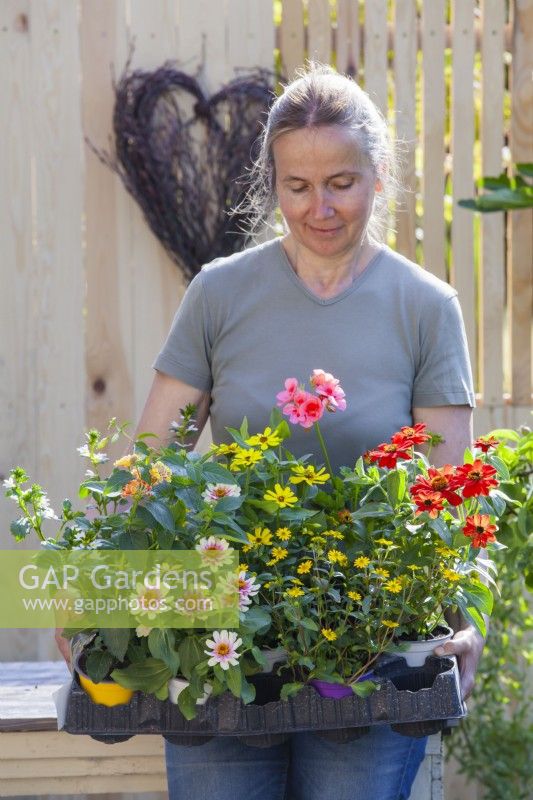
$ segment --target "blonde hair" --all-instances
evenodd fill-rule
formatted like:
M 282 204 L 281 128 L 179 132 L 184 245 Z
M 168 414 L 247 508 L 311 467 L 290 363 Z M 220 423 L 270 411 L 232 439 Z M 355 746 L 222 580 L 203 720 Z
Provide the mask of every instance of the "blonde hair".
M 277 205 L 275 166 L 273 154 L 273 145 L 280 136 L 291 131 L 329 125 L 342 125 L 355 132 L 359 148 L 381 185 L 382 191 L 377 193 L 372 214 L 368 224 L 368 233 L 378 242 L 384 238 L 388 213 L 388 201 L 395 197 L 398 186 L 393 144 L 389 135 L 385 119 L 367 94 L 349 77 L 337 73 L 329 66 L 311 61 L 285 89 L 272 105 L 261 137 L 259 154 L 249 174 L 249 189 L 242 210 L 246 210 L 251 216 L 251 233 L 257 232 L 265 224 Z

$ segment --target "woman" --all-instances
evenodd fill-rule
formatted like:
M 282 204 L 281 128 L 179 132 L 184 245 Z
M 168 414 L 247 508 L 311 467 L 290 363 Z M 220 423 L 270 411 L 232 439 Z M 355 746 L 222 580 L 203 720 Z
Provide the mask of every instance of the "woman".
M 463 325 L 455 290 L 392 251 L 380 242 L 394 175 L 392 155 L 385 122 L 366 94 L 352 81 L 325 67 L 313 66 L 277 98 L 268 117 L 250 198 L 260 221 L 279 205 L 288 232 L 283 236 L 206 266 L 191 284 L 181 304 L 164 347 L 155 362 L 156 376 L 138 427 L 166 439 L 177 409 L 195 403 L 200 430 L 210 415 L 214 441 L 228 441 L 225 426 L 238 426 L 246 414 L 251 430 L 262 430 L 286 376 L 309 376 L 314 368 L 323 368 L 340 379 L 349 405 L 343 415 L 329 415 L 321 421 L 334 467 L 353 464 L 364 451 L 388 439 L 401 426 L 423 421 L 446 440 L 432 451 L 432 460 L 439 465 L 459 462 L 470 441 L 473 394 Z M 368 735 L 347 744 L 332 744 L 311 733 L 296 734 L 284 745 L 263 749 L 249 747 L 232 738 L 216 738 L 198 747 L 166 746 L 170 798 L 193 800 L 278 799 L 308 800 L 406 799 L 425 750 L 425 741 L 395 735 L 388 726 L 375 726 Z M 445 649 L 460 656 L 464 696 L 469 695 L 483 642 L 466 624 Z M 321 458 L 313 437 L 297 425 L 292 430 L 291 451 L 298 455 L 311 452 Z

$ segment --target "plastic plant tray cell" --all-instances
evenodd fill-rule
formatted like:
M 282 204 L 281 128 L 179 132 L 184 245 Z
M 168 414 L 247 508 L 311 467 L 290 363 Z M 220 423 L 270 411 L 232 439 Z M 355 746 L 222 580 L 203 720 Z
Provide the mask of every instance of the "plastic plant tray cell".
M 129 704 L 110 708 L 94 704 L 74 679 L 71 687 L 63 730 L 75 734 L 89 734 L 103 741 L 116 741 L 138 734 L 162 734 L 170 741 L 183 744 L 202 743 L 213 736 L 238 736 L 248 741 L 253 737 L 263 737 L 254 741 L 257 746 L 265 746 L 282 741 L 281 736 L 300 731 L 323 731 L 326 738 L 344 741 L 362 734 L 361 730 L 351 732 L 347 729 L 360 729 L 379 724 L 391 724 L 397 732 L 412 736 L 423 736 L 457 723 L 467 713 L 461 698 L 458 668 L 455 658 L 428 658 L 424 667 L 408 668 L 403 658 L 397 657 L 375 668 L 375 674 L 381 688 L 364 699 L 354 694 L 339 700 L 320 697 L 313 687 L 307 686 L 286 701 L 276 700 L 262 704 L 245 704 L 227 692 L 201 706 L 195 719 L 187 721 L 177 706 L 137 692 Z M 260 700 L 268 699 L 268 692 L 263 692 Z

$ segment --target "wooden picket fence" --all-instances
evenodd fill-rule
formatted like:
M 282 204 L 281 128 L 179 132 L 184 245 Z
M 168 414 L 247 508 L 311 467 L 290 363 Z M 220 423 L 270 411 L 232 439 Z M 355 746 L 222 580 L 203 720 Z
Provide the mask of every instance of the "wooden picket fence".
M 114 98 L 111 77 L 123 71 L 132 39 L 135 47 L 132 66 L 152 69 L 171 57 L 187 72 L 198 73 L 209 92 L 232 77 L 236 68 L 275 67 L 289 78 L 306 57 L 329 61 L 358 79 L 383 109 L 402 144 L 408 193 L 395 218 L 395 247 L 457 287 L 464 311 L 479 395 L 476 431 L 528 422 L 531 400 L 532 212 L 513 212 L 506 222 L 500 213 L 479 219 L 455 205 L 457 198 L 472 196 L 474 171 L 497 175 L 504 161 L 532 161 L 531 61 L 533 29 L 531 0 L 407 0 L 360 2 L 353 0 L 282 0 L 93 0 L 2 0 L 0 7 L 0 131 L 2 290 L 0 294 L 0 474 L 3 478 L 13 464 L 23 464 L 34 479 L 48 486 L 53 504 L 74 493 L 85 468 L 75 451 L 87 426 L 105 427 L 109 417 L 134 421 L 139 414 L 151 380 L 151 366 L 185 288 L 179 271 L 166 255 L 117 177 L 102 165 L 83 141 L 86 136 L 99 147 L 108 147 Z M 45 656 L 51 653 L 43 638 L 23 636 L 16 640 L 23 653 Z M 12 506 L 0 501 L 1 547 L 10 547 L 8 527 Z

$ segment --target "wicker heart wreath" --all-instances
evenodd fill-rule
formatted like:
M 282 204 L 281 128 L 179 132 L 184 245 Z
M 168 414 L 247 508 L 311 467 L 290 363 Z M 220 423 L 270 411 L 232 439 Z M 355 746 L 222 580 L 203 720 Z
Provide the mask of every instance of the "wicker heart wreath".
M 257 153 L 257 140 L 273 97 L 269 72 L 258 71 L 236 78 L 210 97 L 206 97 L 196 79 L 167 64 L 154 71 L 126 71 L 115 88 L 116 99 L 113 123 L 115 139 L 115 154 L 111 155 L 87 142 L 101 160 L 120 176 L 127 190 L 137 201 L 151 229 L 187 278 L 191 279 L 205 263 L 216 257 L 230 254 L 243 248 L 249 216 L 247 212 L 233 213 L 229 212 L 244 199 L 247 187 L 243 178 Z

